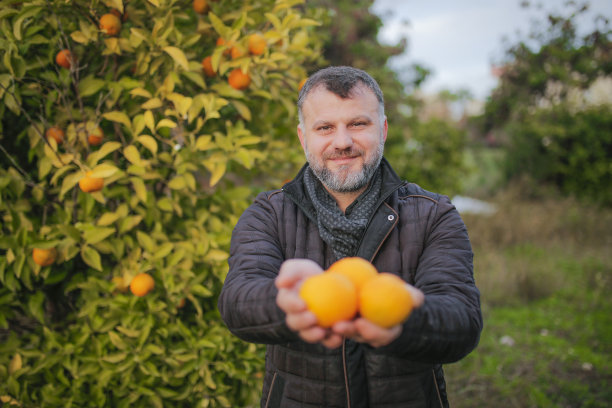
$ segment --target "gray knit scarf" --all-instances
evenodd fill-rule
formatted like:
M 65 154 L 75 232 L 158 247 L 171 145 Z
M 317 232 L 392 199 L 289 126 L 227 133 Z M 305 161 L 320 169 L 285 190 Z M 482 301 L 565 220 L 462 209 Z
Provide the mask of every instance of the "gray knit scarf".
M 369 219 L 374 210 L 381 193 L 382 179 L 380 167 L 375 171 L 366 190 L 352 203 L 348 206 L 344 215 L 334 199 L 327 191 L 311 169 L 307 168 L 304 174 L 304 184 L 308 195 L 315 208 L 319 232 L 323 241 L 330 245 L 337 259 L 355 255 Z

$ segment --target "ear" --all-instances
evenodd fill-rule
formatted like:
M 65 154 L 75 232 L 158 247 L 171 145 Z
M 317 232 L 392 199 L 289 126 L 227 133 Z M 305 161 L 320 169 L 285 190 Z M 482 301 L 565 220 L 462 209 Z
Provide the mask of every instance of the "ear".
M 383 128 L 383 140 L 386 141 L 387 137 L 388 129 L 388 125 L 387 118 L 385 115 L 385 118 Z
M 305 151 L 305 147 L 304 134 L 300 125 L 298 123 L 297 130 L 298 137 L 299 139 L 302 147 Z

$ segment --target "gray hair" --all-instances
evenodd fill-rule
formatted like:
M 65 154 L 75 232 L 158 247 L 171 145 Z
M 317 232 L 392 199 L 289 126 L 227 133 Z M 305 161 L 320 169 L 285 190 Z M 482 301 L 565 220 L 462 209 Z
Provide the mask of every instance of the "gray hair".
M 369 74 L 362 70 L 356 68 L 345 66 L 333 66 L 319 70 L 308 78 L 299 93 L 297 104 L 300 126 L 303 126 L 303 118 L 302 107 L 309 93 L 320 86 L 324 86 L 326 90 L 331 92 L 343 99 L 351 98 L 356 87 L 362 84 L 371 90 L 375 95 L 379 103 L 379 114 L 381 118 L 381 122 L 384 121 L 384 99 L 383 94 L 378 84 Z

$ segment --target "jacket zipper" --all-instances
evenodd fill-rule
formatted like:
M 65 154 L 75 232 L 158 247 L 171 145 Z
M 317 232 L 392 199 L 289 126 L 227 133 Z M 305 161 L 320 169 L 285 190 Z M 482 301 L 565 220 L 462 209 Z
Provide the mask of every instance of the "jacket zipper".
M 432 373 L 437 393 L 438 398 L 440 405 L 441 408 L 443 408 L 443 405 L 439 388 L 437 380 L 434 369 L 432 369 Z
M 272 379 L 270 386 L 270 387 L 266 401 L 265 408 L 268 408 L 273 389 L 274 389 L 275 381 L 277 376 L 277 372 L 275 372 Z
M 346 360 L 346 340 L 347 339 L 343 338 L 342 349 L 343 366 L 344 374 L 345 385 L 347 400 L 347 408 L 351 407 L 350 393 L 348 381 L 348 372 Z

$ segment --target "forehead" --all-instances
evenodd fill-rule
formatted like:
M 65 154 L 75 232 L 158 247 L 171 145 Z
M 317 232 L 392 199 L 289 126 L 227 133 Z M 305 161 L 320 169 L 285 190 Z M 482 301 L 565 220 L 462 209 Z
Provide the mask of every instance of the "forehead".
M 305 98 L 302 110 L 305 119 L 312 115 L 317 117 L 322 116 L 333 116 L 345 112 L 349 112 L 355 115 L 364 114 L 369 114 L 378 112 L 379 102 L 374 92 L 364 85 L 358 85 L 351 89 L 348 98 L 343 98 L 328 90 L 322 84 L 312 90 Z

